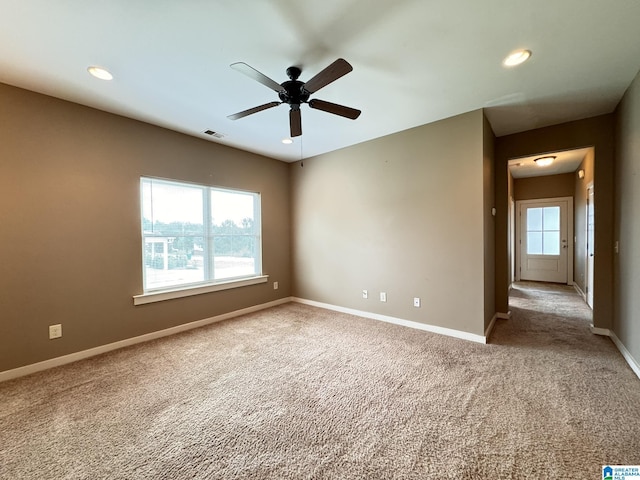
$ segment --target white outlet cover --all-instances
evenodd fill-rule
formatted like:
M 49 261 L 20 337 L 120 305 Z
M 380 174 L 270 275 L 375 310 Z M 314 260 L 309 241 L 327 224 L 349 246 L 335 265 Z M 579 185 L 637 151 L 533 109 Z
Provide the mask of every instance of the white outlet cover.
M 368 299 L 368 291 L 366 290 L 362 290 L 362 298 L 364 299 Z
M 54 325 L 50 325 L 49 328 L 49 339 L 53 339 L 62 337 L 62 326 L 61 324 L 58 324 Z
M 414 297 L 414 299 L 413 303 L 414 307 L 420 307 L 421 302 L 419 297 Z
M 385 302 L 387 301 L 387 297 L 385 292 L 381 292 L 380 295 L 380 300 L 381 302 Z

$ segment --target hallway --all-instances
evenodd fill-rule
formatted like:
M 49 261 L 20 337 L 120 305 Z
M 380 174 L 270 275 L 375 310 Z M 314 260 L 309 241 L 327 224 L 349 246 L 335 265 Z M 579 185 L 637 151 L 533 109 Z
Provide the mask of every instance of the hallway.
M 590 328 L 592 321 L 592 311 L 572 286 L 540 282 L 521 281 L 514 283 L 509 295 L 509 308 L 511 312 L 511 319 L 500 323 L 500 328 L 492 334 L 491 343 L 504 343 L 533 347 L 547 347 L 552 345 L 563 346 L 581 356 L 589 356 L 595 351 L 613 356 L 610 360 L 617 359 L 622 367 L 628 367 L 609 338 L 592 334 Z
M 512 400 L 521 404 L 520 408 L 529 409 L 531 405 L 545 406 L 537 412 L 538 422 L 555 424 L 552 429 L 557 437 L 574 437 L 572 457 L 580 457 L 593 468 L 600 464 L 640 464 L 640 382 L 610 338 L 591 333 L 592 311 L 572 286 L 557 284 L 522 281 L 514 283 L 509 296 L 511 319 L 498 321 L 489 343 L 508 350 L 510 368 L 503 369 L 503 375 L 520 384 L 529 384 L 527 392 Z M 593 471 L 591 478 L 598 478 L 599 472 Z M 528 380 L 516 375 L 529 375 Z M 572 448 L 565 442 L 565 448 Z
M 592 310 L 572 286 L 562 284 L 527 281 L 520 281 L 514 283 L 509 295 L 509 307 L 513 316 L 522 316 L 523 311 L 527 311 L 527 319 L 534 324 L 541 326 L 546 323 L 554 323 L 559 322 L 564 328 L 572 326 L 579 330 L 588 329 L 592 322 Z

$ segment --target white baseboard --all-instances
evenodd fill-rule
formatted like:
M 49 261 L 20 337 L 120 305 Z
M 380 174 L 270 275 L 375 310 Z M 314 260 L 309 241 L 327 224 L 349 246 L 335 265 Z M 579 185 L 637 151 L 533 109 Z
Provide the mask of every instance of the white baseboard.
M 488 340 L 493 329 L 494 328 L 497 317 L 497 312 L 492 318 L 488 326 L 485 330 L 484 336 L 488 343 Z
M 495 325 L 496 320 L 498 319 L 502 319 L 509 320 L 511 317 L 511 313 L 510 311 L 506 313 L 496 312 L 493 317 L 489 325 L 488 326 L 485 331 L 485 336 L 486 342 L 484 343 L 487 343 L 490 337 L 490 335 Z
M 630 367 L 638 377 L 640 380 L 640 364 L 635 360 L 631 354 L 613 331 L 606 329 L 595 327 L 592 325 L 590 326 L 591 332 L 598 335 L 607 336 L 611 339 L 622 355 Z
M 402 319 L 318 302 L 294 297 L 285 298 L 181 325 L 108 344 L 6 371 L 0 372 L 0 382 L 9 380 L 70 363 L 95 356 L 129 346 L 197 328 L 228 319 L 291 302 L 295 302 L 394 324 L 479 343 L 486 343 L 497 319 L 511 319 L 511 312 L 503 313 L 499 312 L 495 314 L 487 328 L 484 336 L 447 328 Z M 592 333 L 610 337 L 636 375 L 640 378 L 640 365 L 634 358 L 614 333 L 608 329 L 597 328 L 591 325 Z
M 344 313 L 403 326 L 457 338 L 483 344 L 487 344 L 487 337 L 462 331 L 407 320 L 389 316 L 337 306 L 296 297 L 292 297 L 292 301 L 299 303 Z
M 574 283 L 574 288 L 581 297 L 586 301 L 586 294 L 580 287 L 577 283 Z
M 624 345 L 619 339 L 614 332 L 611 331 L 609 335 L 613 342 L 616 346 L 638 378 L 640 379 L 640 363 L 638 363 Z
M 611 336 L 612 332 L 608 329 L 604 329 L 602 328 L 596 327 L 592 324 L 591 323 L 590 328 L 590 329 L 593 334 L 604 336 Z
M 136 344 L 175 334 L 208 325 L 217 322 L 291 302 L 291 297 L 285 297 L 285 298 L 208 318 L 180 325 L 166 329 L 154 332 L 89 349 L 17 368 L 10 370 L 0 372 L 0 382 L 20 377 L 77 361 Z

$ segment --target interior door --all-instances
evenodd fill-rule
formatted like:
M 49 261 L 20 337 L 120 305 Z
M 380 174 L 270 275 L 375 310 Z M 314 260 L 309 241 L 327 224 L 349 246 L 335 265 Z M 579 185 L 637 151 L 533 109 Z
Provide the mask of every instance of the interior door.
M 587 281 L 586 288 L 586 300 L 588 305 L 593 308 L 593 289 L 594 257 L 594 235 L 595 227 L 594 204 L 594 193 L 593 186 L 589 186 L 587 192 L 587 219 L 586 223 L 587 227 L 586 266 L 587 273 L 586 277 Z
M 530 202 L 520 204 L 520 280 L 528 280 L 562 283 L 567 283 L 568 257 L 568 202 L 564 200 L 552 201 Z

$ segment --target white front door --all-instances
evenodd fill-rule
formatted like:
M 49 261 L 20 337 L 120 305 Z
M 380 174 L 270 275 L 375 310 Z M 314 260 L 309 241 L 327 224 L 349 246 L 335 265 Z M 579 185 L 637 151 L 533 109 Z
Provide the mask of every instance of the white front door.
M 587 204 L 587 227 L 586 270 L 587 268 L 586 300 L 589 306 L 593 309 L 593 296 L 594 252 L 594 237 L 595 227 L 594 204 L 594 191 L 592 185 L 588 187 Z
M 562 283 L 568 283 L 569 231 L 568 227 L 569 205 L 567 200 L 551 200 L 547 201 L 532 201 L 520 202 L 519 214 L 520 226 L 519 230 L 520 234 L 519 276 L 521 280 L 529 280 Z

